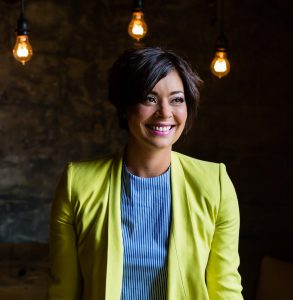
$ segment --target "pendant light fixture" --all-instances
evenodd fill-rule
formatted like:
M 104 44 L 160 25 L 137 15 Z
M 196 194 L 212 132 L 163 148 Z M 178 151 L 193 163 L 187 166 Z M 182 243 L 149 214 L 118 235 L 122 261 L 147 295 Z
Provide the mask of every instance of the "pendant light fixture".
M 227 57 L 228 43 L 227 39 L 224 34 L 223 25 L 223 0 L 218 0 L 220 5 L 220 34 L 216 42 L 215 49 L 215 56 L 211 63 L 210 68 L 211 71 L 213 75 L 214 75 L 220 79 L 225 76 L 230 72 L 230 65 L 229 61 Z
M 146 34 L 148 29 L 146 23 L 144 19 L 143 6 L 143 0 L 134 0 L 133 8 L 132 13 L 132 18 L 128 26 L 128 32 L 130 36 L 139 42 Z
M 17 27 L 15 31 L 16 33 L 16 40 L 15 45 L 13 49 L 13 54 L 16 60 L 22 63 L 23 65 L 30 60 L 33 54 L 32 48 L 30 44 L 28 35 L 30 30 L 29 31 L 29 26 L 28 22 L 24 16 L 24 0 L 20 0 L 20 16 L 17 22 Z

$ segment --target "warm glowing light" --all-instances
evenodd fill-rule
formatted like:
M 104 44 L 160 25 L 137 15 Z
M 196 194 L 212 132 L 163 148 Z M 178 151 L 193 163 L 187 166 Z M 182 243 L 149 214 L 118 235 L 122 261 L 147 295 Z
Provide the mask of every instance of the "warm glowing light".
M 143 28 L 141 24 L 134 24 L 134 26 L 132 28 L 132 33 L 135 35 L 142 36 L 144 31 Z
M 128 30 L 129 35 L 138 41 L 144 37 L 146 35 L 147 31 L 147 25 L 144 20 L 144 16 L 143 12 L 139 11 L 140 12 L 133 12 L 131 22 L 129 23 Z
M 221 73 L 226 72 L 227 68 L 227 65 L 225 60 L 220 58 L 218 58 L 214 66 L 214 68 L 216 72 L 220 72 Z
M 16 42 L 14 47 L 13 50 L 13 54 L 16 60 L 22 63 L 23 65 L 30 60 L 33 54 L 32 48 L 29 42 L 29 39 L 27 35 L 18 35 L 16 38 Z
M 230 64 L 227 58 L 227 53 L 223 51 L 217 51 L 215 56 L 210 66 L 211 71 L 216 77 L 221 78 L 227 75 L 230 71 Z

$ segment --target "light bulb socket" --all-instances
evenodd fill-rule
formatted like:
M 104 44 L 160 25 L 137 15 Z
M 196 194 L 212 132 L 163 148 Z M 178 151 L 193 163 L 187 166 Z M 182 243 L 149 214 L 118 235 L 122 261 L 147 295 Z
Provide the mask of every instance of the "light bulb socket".
M 224 34 L 220 34 L 220 35 L 217 40 L 215 46 L 215 50 L 218 51 L 223 52 L 227 52 L 228 50 L 228 41 Z
M 143 12 L 143 0 L 134 0 L 133 3 L 133 7 L 132 12 Z
M 27 20 L 24 16 L 25 15 L 21 14 L 17 22 L 17 27 L 15 31 L 17 35 L 28 35 L 30 31 L 29 24 Z

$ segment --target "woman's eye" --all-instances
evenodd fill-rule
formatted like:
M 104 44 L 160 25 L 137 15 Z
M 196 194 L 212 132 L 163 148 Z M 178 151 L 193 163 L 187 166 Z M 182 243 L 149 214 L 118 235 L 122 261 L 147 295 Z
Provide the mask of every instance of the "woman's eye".
M 156 103 L 157 100 L 156 97 L 152 96 L 147 96 L 145 102 L 148 103 Z
M 173 98 L 172 101 L 174 103 L 179 103 L 177 104 L 182 103 L 185 101 L 183 97 L 175 97 L 177 98 Z

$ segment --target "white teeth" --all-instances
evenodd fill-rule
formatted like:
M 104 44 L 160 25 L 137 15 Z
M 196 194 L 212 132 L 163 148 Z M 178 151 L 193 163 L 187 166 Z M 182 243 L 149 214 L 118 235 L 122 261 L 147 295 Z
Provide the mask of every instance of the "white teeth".
M 170 130 L 171 128 L 171 126 L 151 126 L 151 129 L 156 130 L 154 131 L 166 132 Z

